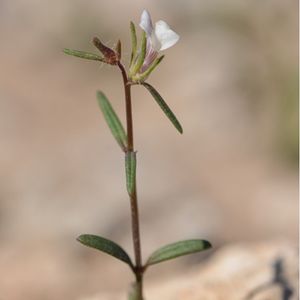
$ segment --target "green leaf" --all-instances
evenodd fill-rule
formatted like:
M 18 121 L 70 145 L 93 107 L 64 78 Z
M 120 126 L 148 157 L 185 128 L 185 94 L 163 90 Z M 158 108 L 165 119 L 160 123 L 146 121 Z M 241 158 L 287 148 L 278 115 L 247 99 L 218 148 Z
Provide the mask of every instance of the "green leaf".
M 131 152 L 127 152 L 125 156 L 125 162 L 126 178 L 127 190 L 129 195 L 131 195 L 133 194 L 135 190 L 136 178 L 136 152 L 129 151 Z
M 178 257 L 198 252 L 208 249 L 212 247 L 210 243 L 208 241 L 204 240 L 194 239 L 196 240 L 190 240 L 180 241 L 163 247 L 154 252 L 149 258 L 146 264 L 146 266 L 152 265 Z
M 98 91 L 97 96 L 98 102 L 106 121 L 112 133 L 118 144 L 119 144 L 123 151 L 125 151 L 127 147 L 127 136 L 121 122 L 115 112 L 106 96 L 102 92 Z
M 83 234 L 78 237 L 77 240 L 84 245 L 101 251 L 110 255 L 124 262 L 130 266 L 133 271 L 134 268 L 133 264 L 129 256 L 122 247 L 112 241 L 109 240 L 99 236 L 88 234 Z
M 81 58 L 91 60 L 99 61 L 104 62 L 104 60 L 101 56 L 91 53 L 83 51 L 68 49 L 69 48 L 65 48 L 63 51 L 65 54 Z
M 137 37 L 136 33 L 135 24 L 132 22 L 130 22 L 131 39 L 132 46 L 132 50 L 131 57 L 130 65 L 131 67 L 133 63 L 136 55 L 137 49 Z
M 158 104 L 165 114 L 169 119 L 178 131 L 182 134 L 183 132 L 182 126 L 181 125 L 174 114 L 158 92 L 157 92 L 155 88 L 150 85 L 149 83 L 143 82 L 142 84 L 151 94 Z
M 144 62 L 146 54 L 146 50 L 147 40 L 145 31 L 143 31 L 142 34 L 142 38 L 141 43 L 140 50 L 137 57 L 136 61 L 132 67 L 129 72 L 130 77 L 134 76 L 140 69 L 142 66 Z

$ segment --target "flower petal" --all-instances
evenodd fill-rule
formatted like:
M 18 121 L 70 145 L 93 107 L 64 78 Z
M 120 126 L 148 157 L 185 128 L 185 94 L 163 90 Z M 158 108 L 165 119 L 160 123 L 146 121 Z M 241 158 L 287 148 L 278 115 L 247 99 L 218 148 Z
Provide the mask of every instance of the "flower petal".
M 151 37 L 151 35 L 153 31 L 153 26 L 152 22 L 151 17 L 148 11 L 144 9 L 141 16 L 141 20 L 139 25 L 146 33 L 148 37 Z
M 157 52 L 161 50 L 162 46 L 161 42 L 160 41 L 156 35 L 154 31 L 153 31 L 151 36 L 148 40 L 150 45 L 148 46 L 150 47 L 146 49 L 152 48 L 154 52 L 155 51 Z
M 179 35 L 172 30 L 170 28 L 166 22 L 162 21 L 158 21 L 155 25 L 155 35 L 161 44 L 161 46 L 160 50 L 164 50 L 176 44 L 179 39 Z

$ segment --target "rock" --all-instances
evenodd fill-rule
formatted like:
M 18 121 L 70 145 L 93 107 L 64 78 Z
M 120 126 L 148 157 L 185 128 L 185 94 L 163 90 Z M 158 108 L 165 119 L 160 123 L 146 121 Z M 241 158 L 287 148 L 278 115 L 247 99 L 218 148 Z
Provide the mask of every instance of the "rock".
M 280 300 L 298 300 L 298 254 L 297 247 L 291 243 L 282 241 L 277 242 L 245 243 L 241 244 L 229 245 L 220 249 L 207 261 L 189 272 L 164 282 L 153 282 L 147 285 L 145 294 L 147 300 L 180 300 L 184 299 L 193 300 Z M 96 296 L 84 298 L 80 300 L 115 300 L 126 299 L 125 295 L 108 295 L 100 294 Z

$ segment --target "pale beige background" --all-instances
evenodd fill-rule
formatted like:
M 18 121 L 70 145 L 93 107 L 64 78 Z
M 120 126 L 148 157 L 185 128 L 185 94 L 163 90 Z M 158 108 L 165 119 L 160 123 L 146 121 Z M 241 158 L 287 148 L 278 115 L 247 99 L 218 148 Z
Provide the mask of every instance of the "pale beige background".
M 296 240 L 298 211 L 297 196 L 297 83 L 297 2 L 291 0 L 255 1 L 179 0 L 159 1 L 41 0 L 1 0 L 0 5 L 0 201 L 0 300 L 76 299 L 100 291 L 125 290 L 132 277 L 127 267 L 110 258 L 83 247 L 74 240 L 79 233 L 101 234 L 118 242 L 132 253 L 128 203 L 124 182 L 123 156 L 109 132 L 96 103 L 95 91 L 100 88 L 108 95 L 119 114 L 124 118 L 124 102 L 120 74 L 113 68 L 63 55 L 62 49 L 66 47 L 97 52 L 89 42 L 95 34 L 112 47 L 119 37 L 123 42 L 126 62 L 130 56 L 128 23 L 132 20 L 138 23 L 142 8 L 148 8 L 155 20 L 164 19 L 181 35 L 180 42 L 165 53 L 165 60 L 149 80 L 161 93 L 182 122 L 184 134 L 180 137 L 142 86 L 134 88 L 133 97 L 136 147 L 138 151 L 138 186 L 141 213 L 144 257 L 157 247 L 179 239 L 197 237 L 210 239 L 216 247 L 236 241 L 280 239 Z M 202 254 L 157 266 L 149 273 L 148 280 L 158 281 L 167 276 L 174 276 L 206 256 Z

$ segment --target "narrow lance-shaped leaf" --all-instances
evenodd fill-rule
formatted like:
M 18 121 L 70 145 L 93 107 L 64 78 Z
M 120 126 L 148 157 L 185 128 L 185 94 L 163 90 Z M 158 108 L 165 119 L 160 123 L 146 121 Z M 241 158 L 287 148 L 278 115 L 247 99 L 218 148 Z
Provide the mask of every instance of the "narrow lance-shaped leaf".
M 101 251 L 110 255 L 124 262 L 129 265 L 132 270 L 134 270 L 134 267 L 132 262 L 129 256 L 121 246 L 112 241 L 99 236 L 88 234 L 83 234 L 78 237 L 77 240 L 84 245 Z
M 183 133 L 183 130 L 181 125 L 174 114 L 166 103 L 161 96 L 154 87 L 152 87 L 149 83 L 143 82 L 142 84 L 151 94 L 158 104 L 165 114 L 169 119 L 175 127 L 180 133 Z
M 126 178 L 126 182 L 128 194 L 131 195 L 134 193 L 136 181 L 136 152 L 135 152 L 129 151 L 131 152 L 127 152 L 125 156 L 125 162 Z
M 65 48 L 63 51 L 65 54 L 81 58 L 91 60 L 99 61 L 104 62 L 104 58 L 98 55 L 91 53 L 83 51 L 76 50 Z
M 202 251 L 211 248 L 211 244 L 207 241 L 205 240 L 193 239 L 195 240 L 190 240 L 180 241 L 163 247 L 154 252 L 149 258 L 146 264 L 146 266 L 154 265 L 155 264 L 182 256 Z
M 105 119 L 112 133 L 118 144 L 119 144 L 123 151 L 125 151 L 127 147 L 127 137 L 124 129 L 121 122 L 115 112 L 106 96 L 102 92 L 98 91 L 97 94 L 97 99 Z
M 135 25 L 133 22 L 130 22 L 131 39 L 132 47 L 131 59 L 130 63 L 130 67 L 131 67 L 133 63 L 136 56 L 137 48 L 137 39 Z

